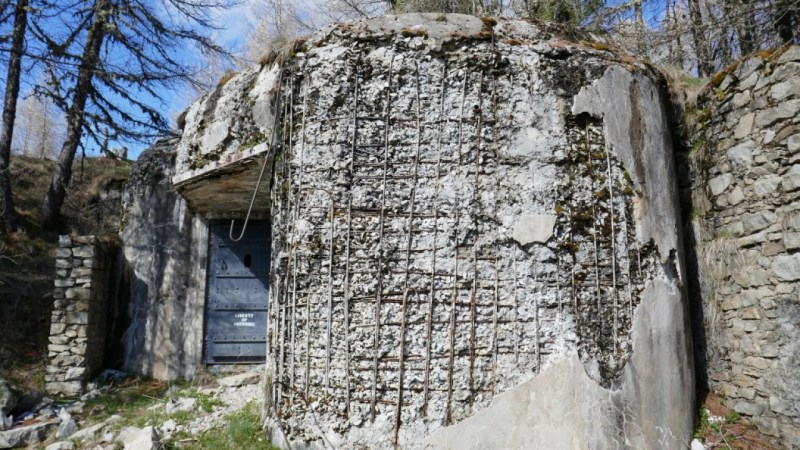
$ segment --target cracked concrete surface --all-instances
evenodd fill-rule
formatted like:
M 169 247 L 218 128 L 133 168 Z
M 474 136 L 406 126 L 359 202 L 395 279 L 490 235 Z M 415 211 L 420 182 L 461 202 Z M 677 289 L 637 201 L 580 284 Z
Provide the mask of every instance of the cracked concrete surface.
M 470 16 L 429 14 L 388 17 L 340 25 L 316 33 L 284 66 L 281 78 L 276 65 L 249 70 L 189 108 L 174 179 L 198 212 L 212 216 L 225 212 L 207 207 L 189 190 L 224 193 L 223 185 L 248 180 L 235 174 L 235 163 L 257 168 L 254 142 L 263 141 L 275 116 L 284 132 L 276 139 L 269 208 L 273 223 L 272 281 L 270 297 L 269 430 L 274 443 L 293 448 L 425 447 L 608 448 L 678 448 L 691 438 L 694 387 L 691 364 L 672 158 L 663 101 L 653 75 L 645 65 L 621 66 L 588 35 L 516 20 L 483 21 Z M 254 98 L 273 109 L 249 107 Z

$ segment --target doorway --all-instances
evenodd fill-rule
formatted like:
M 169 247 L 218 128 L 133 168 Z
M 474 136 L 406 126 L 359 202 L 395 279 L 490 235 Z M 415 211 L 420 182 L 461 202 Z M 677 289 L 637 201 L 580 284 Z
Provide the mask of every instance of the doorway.
M 241 363 L 263 363 L 266 359 L 266 346 L 271 238 L 269 221 L 249 221 L 244 235 L 240 241 L 233 241 L 229 236 L 231 220 L 211 220 L 210 225 L 209 261 L 207 275 L 208 281 L 205 317 L 204 362 L 208 364 Z M 236 221 L 233 235 L 241 232 L 242 221 Z

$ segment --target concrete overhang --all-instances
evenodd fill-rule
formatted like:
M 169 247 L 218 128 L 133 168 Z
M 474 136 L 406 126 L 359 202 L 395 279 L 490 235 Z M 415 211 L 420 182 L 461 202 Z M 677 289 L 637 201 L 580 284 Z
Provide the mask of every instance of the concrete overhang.
M 172 177 L 171 181 L 177 192 L 185 198 L 191 210 L 208 218 L 245 218 L 266 157 L 269 153 L 269 144 L 261 143 L 243 151 L 221 155 L 219 160 L 209 162 L 200 168 L 182 172 Z M 269 214 L 269 186 L 271 174 L 270 166 L 271 162 L 267 161 L 267 166 L 251 212 L 251 218 L 267 218 Z

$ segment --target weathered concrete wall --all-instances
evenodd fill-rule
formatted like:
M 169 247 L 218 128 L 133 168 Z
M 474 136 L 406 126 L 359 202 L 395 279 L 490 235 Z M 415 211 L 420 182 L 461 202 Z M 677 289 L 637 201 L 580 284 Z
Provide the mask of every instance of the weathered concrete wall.
M 47 369 L 45 389 L 49 394 L 75 396 L 82 394 L 86 382 L 98 373 L 104 361 L 108 296 L 113 257 L 117 249 L 114 243 L 100 240 L 93 236 L 72 237 L 65 235 L 59 237 L 59 246 L 57 250 L 55 286 L 53 293 L 54 299 L 48 350 L 49 363 Z
M 170 178 L 174 173 L 176 140 L 162 140 L 141 155 L 133 167 L 123 199 L 125 213 L 121 232 L 122 250 L 130 277 L 129 326 L 124 335 L 124 364 L 127 370 L 161 379 L 192 377 L 202 362 L 206 261 L 208 233 L 205 221 L 191 212 L 186 203 L 171 186 Z
M 286 63 L 248 70 L 190 108 L 178 153 L 179 169 L 174 179 L 199 209 L 206 208 L 195 188 L 224 193 L 225 170 L 272 152 L 273 273 L 270 304 L 269 426 L 273 443 L 313 447 L 441 447 L 530 445 L 551 448 L 680 448 L 691 438 L 694 386 L 671 143 L 657 77 L 644 64 L 620 62 L 591 37 L 521 21 L 481 19 L 459 15 L 405 15 L 341 25 L 319 33 L 287 54 Z M 488 417 L 496 421 L 492 428 L 473 426 Z M 511 401 L 517 394 L 529 397 L 524 405 Z
M 800 447 L 800 291 L 800 190 L 800 47 L 795 46 L 748 58 L 727 74 L 720 74 L 701 100 L 696 114 L 699 125 L 694 135 L 695 147 L 691 156 L 693 187 L 693 213 L 703 304 L 708 380 L 710 387 L 724 395 L 729 406 L 752 419 L 762 432 L 777 437 L 789 448 Z

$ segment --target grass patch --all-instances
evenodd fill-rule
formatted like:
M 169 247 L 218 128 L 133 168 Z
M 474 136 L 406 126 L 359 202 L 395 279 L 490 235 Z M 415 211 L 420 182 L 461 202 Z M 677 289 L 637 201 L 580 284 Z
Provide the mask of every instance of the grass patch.
M 251 401 L 246 404 L 242 411 L 227 417 L 227 422 L 223 430 L 212 430 L 200 435 L 196 445 L 191 448 L 221 450 L 237 450 L 241 449 L 258 450 L 269 450 L 278 449 L 270 443 L 262 429 L 260 413 L 256 402 Z
M 221 88 L 222 87 L 230 81 L 233 77 L 237 75 L 237 71 L 227 70 L 222 75 L 220 79 L 217 84 L 217 89 Z
M 694 437 L 702 441 L 707 448 L 714 450 L 757 450 L 777 448 L 771 438 L 761 433 L 750 423 L 739 415 L 736 411 L 725 406 L 725 400 L 711 393 L 704 393 L 697 413 Z
M 193 398 L 197 400 L 198 408 L 207 413 L 213 412 L 214 406 L 224 406 L 224 403 L 220 400 L 209 395 L 200 393 L 196 388 L 193 388 L 183 393 L 180 395 L 187 397 Z
M 155 415 L 156 411 L 150 411 L 146 409 L 163 401 L 168 387 L 167 383 L 159 380 L 137 379 L 129 379 L 124 381 L 120 388 L 106 395 L 87 401 L 84 407 L 84 413 L 87 419 L 96 422 L 102 421 L 113 415 L 118 415 L 123 418 L 119 422 L 120 427 L 133 425 L 142 426 L 150 417 Z M 158 409 L 163 412 L 163 408 Z

